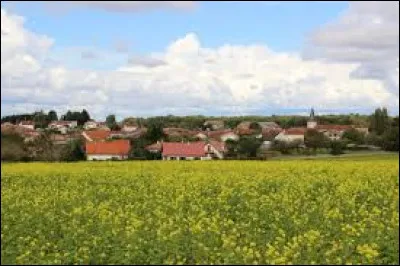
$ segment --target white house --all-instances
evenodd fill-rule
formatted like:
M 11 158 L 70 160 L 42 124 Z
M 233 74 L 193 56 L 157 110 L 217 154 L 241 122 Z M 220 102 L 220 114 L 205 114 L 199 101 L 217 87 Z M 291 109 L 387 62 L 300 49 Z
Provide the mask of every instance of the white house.
M 95 129 L 98 128 L 98 123 L 96 121 L 92 120 L 85 122 L 84 126 L 83 126 L 85 130 Z
M 69 129 L 76 128 L 77 126 L 77 121 L 52 121 L 48 126 L 48 128 L 52 129 L 57 130 L 63 134 L 65 134 L 67 133 Z
M 290 128 L 282 131 L 275 137 L 275 140 L 287 142 L 298 141 L 304 142 L 304 137 L 306 130 L 306 128 Z
M 35 126 L 35 125 L 33 121 L 21 121 L 18 125 L 21 127 L 32 130 L 34 130 Z

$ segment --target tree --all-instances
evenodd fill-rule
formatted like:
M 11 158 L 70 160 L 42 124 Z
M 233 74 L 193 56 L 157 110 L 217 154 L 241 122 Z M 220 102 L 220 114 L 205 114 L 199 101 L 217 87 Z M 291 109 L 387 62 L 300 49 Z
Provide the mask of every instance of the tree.
M 40 112 L 35 112 L 33 119 L 36 128 L 46 128 L 47 126 L 50 122 L 47 115 L 42 111 L 38 111 Z
M 343 151 L 345 146 L 344 142 L 343 142 L 339 140 L 333 140 L 335 141 L 330 141 L 329 145 L 330 149 L 330 153 L 333 155 L 339 155 L 344 153 Z
M 83 149 L 83 141 L 80 139 L 76 139 L 78 140 L 73 140 L 68 143 L 67 145 L 68 146 L 64 148 L 61 156 L 61 160 L 66 161 L 75 161 L 84 160 L 85 158 L 85 153 Z
M 166 136 L 165 135 L 163 131 L 163 126 L 164 128 L 163 122 L 160 120 L 153 120 L 148 124 L 148 128 L 145 137 L 148 141 L 152 143 L 162 139 Z
M 374 113 L 370 117 L 370 130 L 378 135 L 382 135 L 388 127 L 389 125 L 389 120 L 388 113 L 386 108 L 377 108 Z
M 107 128 L 108 126 L 111 130 L 115 130 L 118 126 L 116 122 L 116 119 L 114 114 L 113 114 L 106 116 L 106 122 Z
M 382 148 L 387 151 L 399 151 L 399 128 L 398 126 L 396 127 L 392 127 L 386 131 L 384 133 L 382 136 Z
M 353 128 L 352 128 L 348 130 L 347 130 L 343 133 L 342 138 L 352 143 L 359 144 L 364 144 L 365 142 L 365 135 L 357 130 Z
M 238 156 L 237 155 L 238 142 L 234 140 L 230 139 L 228 139 L 225 143 L 227 151 L 225 155 L 225 157 L 229 158 L 233 158 Z
M 304 138 L 305 145 L 309 148 L 311 148 L 314 152 L 315 153 L 318 148 L 322 148 L 326 147 L 327 142 L 327 138 L 325 137 L 323 133 L 321 133 L 314 129 L 310 129 L 306 131 Z
M 240 156 L 255 158 L 257 155 L 258 148 L 261 146 L 262 142 L 261 140 L 254 137 L 243 137 L 239 139 L 238 144 L 237 151 Z
M 47 117 L 48 115 L 48 120 L 51 121 L 57 121 L 58 119 L 58 117 L 56 111 L 52 110 L 50 112 L 49 110 Z
M 88 112 L 84 109 L 83 109 L 79 117 L 78 121 L 78 125 L 82 125 L 86 123 L 86 122 L 90 120 L 90 116 Z
M 14 132 L 6 133 L 1 132 L 1 160 L 4 161 L 15 161 L 28 160 L 28 154 L 26 149 L 24 145 L 24 140 L 21 136 Z

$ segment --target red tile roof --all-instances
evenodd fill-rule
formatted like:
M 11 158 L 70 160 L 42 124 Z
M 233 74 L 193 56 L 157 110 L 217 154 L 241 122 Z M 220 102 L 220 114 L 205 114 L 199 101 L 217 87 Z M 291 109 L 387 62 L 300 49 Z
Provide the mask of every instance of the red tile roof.
M 87 142 L 86 145 L 86 153 L 94 155 L 94 154 L 99 155 L 128 155 L 130 150 L 130 144 L 129 140 L 113 140 L 115 141 L 97 142 Z
M 169 156 L 190 157 L 201 157 L 206 155 L 205 150 L 205 142 L 200 141 L 200 142 L 183 143 L 179 142 L 167 142 L 169 143 L 164 142 L 163 145 L 163 153 L 162 151 L 163 156 Z
M 107 130 L 94 130 L 92 131 L 84 131 L 87 136 L 93 140 L 91 141 L 105 140 L 110 136 L 111 132 Z

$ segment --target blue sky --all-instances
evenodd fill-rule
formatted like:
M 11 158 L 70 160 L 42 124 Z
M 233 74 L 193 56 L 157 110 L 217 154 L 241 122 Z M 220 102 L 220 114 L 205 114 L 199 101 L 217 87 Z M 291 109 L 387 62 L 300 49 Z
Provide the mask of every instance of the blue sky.
M 2 2 L 2 6 L 9 7 L 17 13 L 26 17 L 26 28 L 36 32 L 50 36 L 56 40 L 55 53 L 63 53 L 64 49 L 72 47 L 95 47 L 106 50 L 112 49 L 117 41 L 125 42 L 129 45 L 131 53 L 138 54 L 144 54 L 156 51 L 163 51 L 168 44 L 189 32 L 194 32 L 201 37 L 202 46 L 213 48 L 229 43 L 240 45 L 247 45 L 255 43 L 265 44 L 271 49 L 278 52 L 297 52 L 301 50 L 306 36 L 317 27 L 326 23 L 334 18 L 349 5 L 345 2 L 282 2 L 278 3 L 270 2 L 225 2 L 211 1 L 198 3 L 196 9 L 186 12 L 179 10 L 155 10 L 139 13 L 114 13 L 107 11 L 88 8 L 82 8 L 73 12 L 59 13 L 42 3 L 36 2 Z M 109 64 L 111 68 L 124 59 L 120 58 Z M 74 63 L 71 57 L 69 61 L 72 67 Z M 76 64 L 82 65 L 78 57 Z
M 51 102 L 53 98 L 58 98 L 53 105 L 60 109 L 85 107 L 95 109 L 94 113 L 101 117 L 113 106 L 126 106 L 114 112 L 121 116 L 132 113 L 143 115 L 154 115 L 167 110 L 185 115 L 192 108 L 184 102 L 190 102 L 205 114 L 229 113 L 233 105 L 241 107 L 244 114 L 260 110 L 266 114 L 280 110 L 284 113 L 293 110 L 308 110 L 310 106 L 317 106 L 321 111 L 342 112 L 357 110 L 363 113 L 383 105 L 388 106 L 393 113 L 398 113 L 398 25 L 398 15 L 391 3 L 373 2 L 348 3 L 331 1 L 327 2 L 221 2 L 215 1 L 194 3 L 192 8 L 185 8 L 175 3 L 162 5 L 143 3 L 93 2 L 89 3 L 9 2 L 2 1 L 2 22 L 6 21 L 4 28 L 8 33 L 4 38 L 2 24 L 2 54 L 8 55 L 8 61 L 2 60 L 2 79 L 9 81 L 2 84 L 2 111 L 11 112 L 26 109 L 37 109 L 40 105 L 40 98 L 47 97 L 43 104 Z M 148 109 L 143 102 L 153 102 L 158 95 L 166 108 Z M 24 76 L 31 75 L 23 81 L 23 87 L 13 81 L 12 75 L 19 74 Z M 37 36 L 26 39 L 36 43 L 29 44 L 17 43 L 21 35 Z M 31 52 L 34 48 L 42 51 L 44 56 L 39 58 Z M 304 60 L 304 51 L 312 52 L 311 60 Z M 129 49 L 124 52 L 116 51 L 117 44 Z M 132 104 L 124 102 L 126 98 L 123 94 L 133 99 Z M 68 91 L 72 97 L 56 97 Z M 375 19 L 381 21 L 378 26 L 368 22 Z M 33 56 L 27 61 L 20 62 L 23 56 Z M 81 95 L 93 95 L 91 101 Z M 24 18 L 24 23 L 19 23 L 17 17 Z M 374 73 L 383 73 L 376 79 Z M 45 38 L 53 42 L 46 44 Z M 357 77 L 357 73 L 362 73 L 363 77 Z M 121 69 L 127 72 L 121 76 Z M 15 46 L 22 48 L 16 52 Z

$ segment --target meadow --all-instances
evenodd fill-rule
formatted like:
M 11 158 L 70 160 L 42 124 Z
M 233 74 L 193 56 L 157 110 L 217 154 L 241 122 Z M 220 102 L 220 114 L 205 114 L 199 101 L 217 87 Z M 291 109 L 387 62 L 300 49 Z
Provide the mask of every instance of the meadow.
M 253 161 L 221 161 L 165 162 L 161 161 L 52 163 L 19 163 L 1 164 L 1 264 L 362 264 L 399 264 L 399 167 L 398 156 L 379 158 L 329 160 Z

